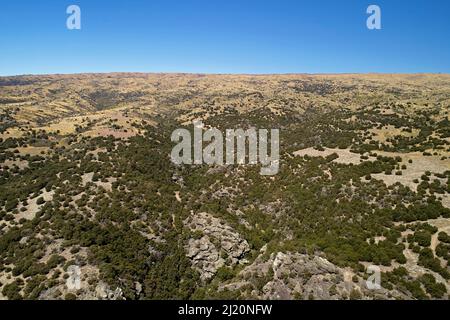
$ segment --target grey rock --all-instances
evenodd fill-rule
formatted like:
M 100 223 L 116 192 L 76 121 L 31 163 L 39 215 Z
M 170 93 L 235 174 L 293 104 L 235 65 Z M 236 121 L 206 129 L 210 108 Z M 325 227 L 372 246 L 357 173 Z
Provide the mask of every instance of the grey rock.
M 225 265 L 234 265 L 245 262 L 244 257 L 246 253 L 250 251 L 249 243 L 229 226 L 224 223 L 219 219 L 212 216 L 206 213 L 194 214 L 184 222 L 192 231 L 201 232 L 204 236 L 199 239 L 189 239 L 188 243 L 186 247 L 187 257 L 191 259 L 194 268 L 200 272 L 202 281 L 213 277 L 219 268 Z
M 245 287 L 252 286 L 252 291 L 246 291 L 247 298 L 266 299 L 280 299 L 284 300 L 297 299 L 307 299 L 330 300 L 345 299 L 349 297 L 351 292 L 355 290 L 359 292 L 362 299 L 392 299 L 396 298 L 403 299 L 409 299 L 403 294 L 394 290 L 390 291 L 383 288 L 376 290 L 368 290 L 364 280 L 358 276 L 359 280 L 356 284 L 352 280 L 352 271 L 337 266 L 317 255 L 311 255 L 296 253 L 284 252 L 273 253 L 267 258 L 263 249 L 261 255 L 257 257 L 253 263 L 243 269 L 235 279 L 228 283 L 220 286 L 218 290 L 241 290 Z M 257 285 L 259 281 L 264 281 L 262 288 Z

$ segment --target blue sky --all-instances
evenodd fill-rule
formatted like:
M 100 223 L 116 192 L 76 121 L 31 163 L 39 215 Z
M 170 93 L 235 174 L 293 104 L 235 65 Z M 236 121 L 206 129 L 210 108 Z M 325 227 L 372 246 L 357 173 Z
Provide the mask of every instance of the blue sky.
M 387 73 L 450 72 L 450 0 L 371 0 L 319 0 L 313 1 L 289 0 L 129 0 L 125 1 L 103 0 L 1 0 L 0 5 L 0 75 L 100 72 L 126 71 L 141 72 L 245 73 L 354 73 L 377 72 Z M 82 13 L 82 30 L 71 30 L 66 29 L 66 8 L 72 4 L 80 5 Z M 371 4 L 378 4 L 382 11 L 382 30 L 367 30 L 366 25 L 366 9 Z

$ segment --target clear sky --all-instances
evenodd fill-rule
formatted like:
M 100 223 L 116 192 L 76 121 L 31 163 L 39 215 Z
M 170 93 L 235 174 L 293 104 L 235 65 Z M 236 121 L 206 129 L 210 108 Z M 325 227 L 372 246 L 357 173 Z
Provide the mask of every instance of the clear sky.
M 450 0 L 341 0 L 177 0 L 38 0 L 1 0 L 0 5 L 0 75 L 99 72 L 127 71 L 138 72 L 247 73 L 347 73 L 380 72 L 385 73 L 450 72 Z M 368 30 L 366 9 L 371 4 L 380 5 L 382 12 L 382 30 Z M 68 30 L 66 9 L 71 3 L 81 7 L 82 30 Z

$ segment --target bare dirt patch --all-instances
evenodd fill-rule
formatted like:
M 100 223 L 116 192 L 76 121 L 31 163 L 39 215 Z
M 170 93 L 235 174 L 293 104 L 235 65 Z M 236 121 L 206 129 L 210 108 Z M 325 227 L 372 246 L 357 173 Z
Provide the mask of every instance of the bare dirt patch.
M 332 160 L 337 163 L 348 164 L 360 164 L 360 154 L 351 152 L 350 149 L 338 149 L 326 148 L 322 151 L 311 148 L 307 148 L 292 153 L 296 156 L 305 156 L 316 157 L 326 157 L 335 153 L 338 155 L 338 159 Z
M 420 181 L 421 177 L 427 171 L 434 173 L 442 173 L 450 169 L 450 159 L 443 160 L 438 156 L 423 156 L 423 154 L 419 152 L 407 153 L 381 152 L 377 152 L 379 155 L 392 157 L 396 157 L 398 156 L 402 158 L 400 165 L 406 165 L 406 169 L 402 170 L 402 175 L 394 175 L 396 174 L 386 175 L 385 173 L 373 174 L 373 178 L 382 180 L 387 186 L 392 185 L 398 182 L 413 189 L 411 190 L 417 191 L 417 183 L 413 183 L 416 178 Z M 408 162 L 412 159 L 412 163 Z
M 34 156 L 39 155 L 41 156 L 46 153 L 50 149 L 47 147 L 42 147 L 28 146 L 26 147 L 22 147 L 16 148 L 22 156 L 23 155 L 27 155 Z
M 37 204 L 37 200 L 41 197 L 47 202 L 48 201 L 52 201 L 54 193 L 54 191 L 52 190 L 48 192 L 44 189 L 43 189 L 41 194 L 38 196 L 28 200 L 28 204 L 23 208 L 27 209 L 25 211 L 21 211 L 22 206 L 19 207 L 19 214 L 17 214 L 15 218 L 18 221 L 23 218 L 27 219 L 28 220 L 32 220 L 44 204 Z
M 402 128 L 396 128 L 390 124 L 379 129 L 377 128 L 370 129 L 369 131 L 375 134 L 374 139 L 374 140 L 385 143 L 388 139 L 393 138 L 397 136 L 410 137 L 415 137 L 418 135 L 419 131 L 418 129 L 414 129 L 409 132 L 402 130 Z

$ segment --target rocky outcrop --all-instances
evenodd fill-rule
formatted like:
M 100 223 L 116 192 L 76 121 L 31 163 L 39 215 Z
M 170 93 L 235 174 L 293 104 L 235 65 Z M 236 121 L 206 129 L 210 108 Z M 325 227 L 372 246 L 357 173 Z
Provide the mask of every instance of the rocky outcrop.
M 235 280 L 230 283 L 221 286 L 218 290 L 238 290 L 245 293 L 243 297 L 262 299 L 279 299 L 283 300 L 302 299 L 334 300 L 351 298 L 370 299 L 380 299 L 409 298 L 397 291 L 389 291 L 383 288 L 375 290 L 369 290 L 364 279 L 354 275 L 350 269 L 340 268 L 320 256 L 295 253 L 286 253 L 278 252 L 268 256 L 263 253 L 250 265 L 243 269 Z
M 246 240 L 241 237 L 238 233 L 219 219 L 212 216 L 206 213 L 194 214 L 184 222 L 192 231 L 200 236 L 200 238 L 194 239 L 189 239 L 188 243 L 186 247 L 187 255 L 191 260 L 193 265 L 200 273 L 203 280 L 209 279 L 213 277 L 219 268 L 226 265 L 230 266 L 245 262 L 244 255 L 251 250 Z

